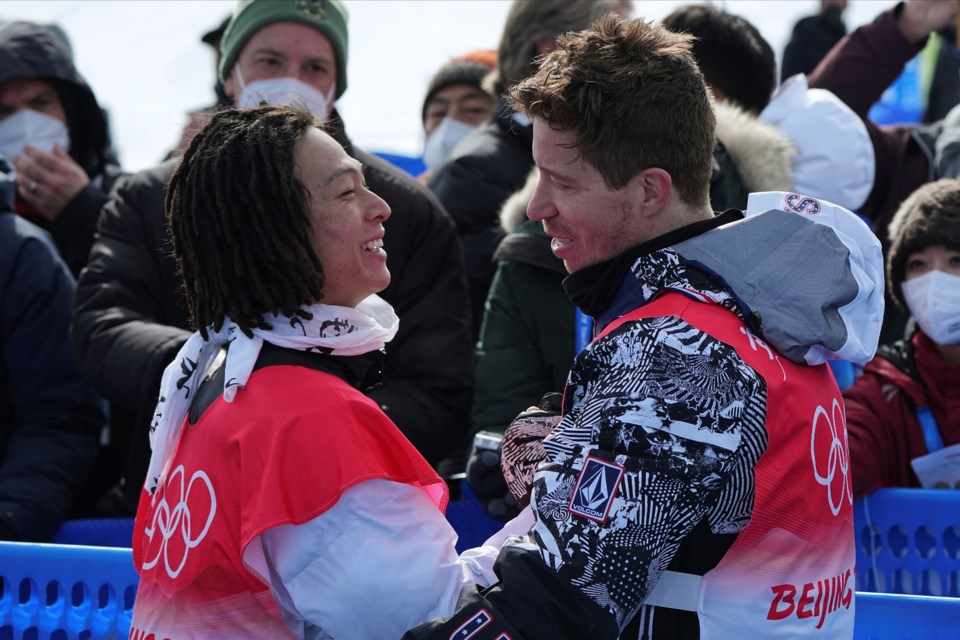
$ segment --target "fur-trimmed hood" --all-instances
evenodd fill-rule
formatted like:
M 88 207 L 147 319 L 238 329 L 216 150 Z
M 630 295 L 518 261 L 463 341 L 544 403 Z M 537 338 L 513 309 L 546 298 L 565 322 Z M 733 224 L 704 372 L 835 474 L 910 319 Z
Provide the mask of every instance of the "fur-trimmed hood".
M 523 188 L 510 196 L 502 205 L 499 216 L 500 225 L 505 232 L 509 233 L 526 220 L 526 214 L 527 206 L 532 198 L 537 186 L 539 173 L 538 169 L 534 167 L 529 174 Z
M 723 144 L 739 173 L 747 192 L 793 191 L 793 156 L 797 152 L 791 141 L 772 126 L 732 104 L 718 101 L 715 105 L 716 123 L 716 138 Z

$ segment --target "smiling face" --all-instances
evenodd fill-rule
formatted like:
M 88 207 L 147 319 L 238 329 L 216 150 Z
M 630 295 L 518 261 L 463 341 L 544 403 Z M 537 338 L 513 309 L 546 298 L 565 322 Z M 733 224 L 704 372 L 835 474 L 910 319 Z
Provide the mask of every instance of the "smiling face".
M 252 35 L 244 45 L 237 59 L 245 84 L 259 80 L 290 77 L 298 79 L 327 95 L 336 81 L 336 56 L 332 45 L 327 37 L 311 26 L 294 22 L 277 22 L 265 26 Z M 235 70 L 231 68 L 224 89 L 231 98 L 237 99 L 242 91 Z
M 572 132 L 552 129 L 546 121 L 536 117 L 533 121 L 533 155 L 540 172 L 539 184 L 528 206 L 527 214 L 530 219 L 542 221 L 545 231 L 552 238 L 551 247 L 554 254 L 563 261 L 568 272 L 572 273 L 584 267 L 607 260 L 652 237 L 644 216 L 634 209 L 637 201 L 638 177 L 630 181 L 622 190 L 609 189 L 597 168 L 581 159 L 575 147 L 576 137 Z
M 391 214 L 387 203 L 366 187 L 360 163 L 349 156 L 334 139 L 317 129 L 310 129 L 296 144 L 294 149 L 295 177 L 309 192 L 309 211 L 312 244 L 323 268 L 324 278 L 322 303 L 353 308 L 367 297 L 384 289 L 390 283 L 390 274 L 386 265 L 387 255 L 383 248 L 384 230 L 382 224 Z

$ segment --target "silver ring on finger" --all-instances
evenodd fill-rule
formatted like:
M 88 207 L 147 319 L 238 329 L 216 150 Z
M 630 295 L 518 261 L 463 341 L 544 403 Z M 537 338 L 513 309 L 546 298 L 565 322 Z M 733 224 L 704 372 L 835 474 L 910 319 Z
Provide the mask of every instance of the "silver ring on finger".
M 35 193 L 38 187 L 38 184 L 36 180 L 31 180 L 28 185 L 28 191 L 32 193 Z

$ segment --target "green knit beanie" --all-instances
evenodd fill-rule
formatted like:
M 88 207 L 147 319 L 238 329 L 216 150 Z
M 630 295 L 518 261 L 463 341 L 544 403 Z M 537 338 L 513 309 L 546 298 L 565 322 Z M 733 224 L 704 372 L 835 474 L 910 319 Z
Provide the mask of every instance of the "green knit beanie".
M 243 47 L 253 34 L 266 25 L 279 22 L 298 22 L 315 28 L 328 38 L 336 56 L 336 99 L 343 94 L 347 86 L 346 70 L 348 45 L 347 12 L 339 0 L 240 0 L 221 40 L 221 60 L 219 68 L 220 80 L 225 82 Z

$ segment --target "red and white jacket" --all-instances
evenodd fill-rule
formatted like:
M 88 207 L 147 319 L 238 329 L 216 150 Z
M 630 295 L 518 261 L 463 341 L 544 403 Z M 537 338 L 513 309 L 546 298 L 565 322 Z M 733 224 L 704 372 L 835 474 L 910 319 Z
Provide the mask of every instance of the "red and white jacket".
M 442 515 L 447 501 L 446 485 L 374 402 L 339 378 L 327 373 L 294 366 L 271 366 L 253 372 L 245 389 L 229 404 L 218 398 L 195 424 L 185 424 L 166 479 L 153 496 L 144 491 L 136 521 L 133 557 L 141 577 L 130 637 L 147 639 L 307 637 L 368 638 L 398 637 L 404 629 L 432 616 L 450 614 L 463 584 L 481 579 L 483 568 L 462 565 L 454 549 L 456 536 Z

